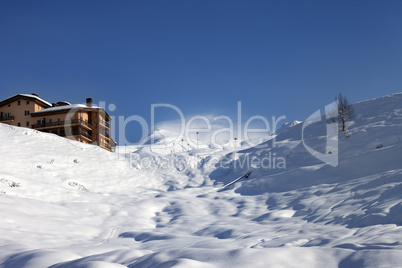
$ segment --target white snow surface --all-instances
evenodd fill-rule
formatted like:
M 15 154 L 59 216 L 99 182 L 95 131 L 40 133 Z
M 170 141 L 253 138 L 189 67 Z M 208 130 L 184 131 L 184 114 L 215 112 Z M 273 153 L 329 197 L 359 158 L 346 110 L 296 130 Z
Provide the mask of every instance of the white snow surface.
M 308 153 L 301 143 L 302 122 L 283 128 L 275 139 L 263 142 L 260 146 L 250 147 L 243 143 L 229 143 L 216 148 L 201 144 L 197 149 L 176 143 L 174 149 L 168 132 L 160 130 L 154 136 L 155 144 L 119 148 L 118 153 L 111 153 L 95 146 L 68 140 L 48 133 L 0 124 L 0 153 L 1 157 L 0 182 L 0 267 L 104 268 L 109 267 L 357 267 L 402 267 L 402 94 L 396 94 L 355 104 L 355 117 L 348 125 L 348 133 L 339 133 L 339 164 L 336 168 L 325 164 Z M 248 157 L 262 157 L 270 154 L 285 158 L 286 168 L 248 167 L 240 164 Z M 309 126 L 305 131 L 306 144 L 319 150 L 325 148 L 326 127 L 324 123 Z M 248 172 L 252 170 L 252 175 L 221 191 L 222 186 Z M 221 159 L 229 159 L 228 165 L 220 166 L 216 163 Z M 176 161 L 174 166 L 162 161 L 167 159 Z M 151 166 L 149 162 L 160 163 L 159 167 Z M 183 163 L 193 163 L 190 168 Z
M 96 109 L 100 108 L 96 106 L 88 107 L 87 105 L 81 104 L 70 104 L 72 105 L 68 105 L 53 107 L 48 108 L 35 112 L 35 114 L 45 113 L 48 112 L 52 112 L 65 110 L 78 109 L 85 108 L 92 109 Z
M 37 96 L 30 94 L 16 94 L 18 95 L 14 95 L 9 97 L 3 100 L 6 100 L 14 97 L 19 95 L 28 97 L 37 99 L 38 100 L 42 102 L 47 104 L 48 106 L 52 106 L 52 104 L 42 99 Z

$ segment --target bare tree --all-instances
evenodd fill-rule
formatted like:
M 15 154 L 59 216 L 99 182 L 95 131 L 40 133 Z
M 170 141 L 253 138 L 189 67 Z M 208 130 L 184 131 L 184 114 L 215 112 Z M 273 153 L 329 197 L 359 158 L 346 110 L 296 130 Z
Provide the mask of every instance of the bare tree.
M 338 113 L 338 119 L 342 124 L 342 131 L 346 131 L 346 122 L 353 118 L 354 114 L 354 110 L 352 104 L 350 104 L 347 98 L 341 94 L 339 94 L 335 99 L 337 107 Z

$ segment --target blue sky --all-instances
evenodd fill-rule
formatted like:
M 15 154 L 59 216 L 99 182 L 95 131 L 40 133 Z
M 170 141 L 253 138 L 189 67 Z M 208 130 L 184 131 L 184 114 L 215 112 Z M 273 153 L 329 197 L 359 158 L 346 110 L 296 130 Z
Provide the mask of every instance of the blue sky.
M 151 104 L 168 103 L 179 107 L 186 116 L 201 114 L 236 116 L 237 101 L 242 101 L 243 117 L 258 115 L 266 117 L 286 115 L 288 121 L 305 119 L 313 112 L 331 102 L 338 93 L 343 93 L 353 102 L 402 91 L 402 1 L 173 1 L 0 1 L 0 99 L 19 93 L 36 93 L 49 102 L 65 100 L 75 103 L 83 103 L 86 97 L 92 97 L 95 103 L 101 101 L 115 104 L 117 108 L 111 115 L 122 116 L 138 115 L 150 121 Z M 140 136 L 139 126 L 134 123 L 126 130 L 132 142 Z M 157 121 L 177 119 L 176 113 L 166 110 L 157 114 Z

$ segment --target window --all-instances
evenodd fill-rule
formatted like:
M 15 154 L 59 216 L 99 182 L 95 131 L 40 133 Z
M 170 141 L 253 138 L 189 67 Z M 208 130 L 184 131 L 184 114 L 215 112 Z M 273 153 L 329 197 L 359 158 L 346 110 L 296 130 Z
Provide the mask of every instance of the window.
M 17 126 L 20 127 L 21 125 L 21 123 L 17 123 Z
M 52 119 L 49 119 L 49 123 L 52 123 Z
M 26 123 L 27 128 L 29 125 L 30 125 L 28 120 Z
M 17 105 L 21 105 L 19 104 L 21 103 L 19 99 L 17 102 Z
M 29 110 L 28 110 L 26 111 L 25 112 L 25 116 L 29 115 Z
M 60 129 L 57 129 L 57 135 L 60 135 Z
M 52 133 L 52 130 L 49 130 L 49 133 Z
M 10 104 L 6 105 L 9 107 L 12 105 Z
M 60 118 L 57 118 L 57 122 L 59 126 L 60 124 Z
M 28 99 L 26 102 L 27 106 L 30 102 Z

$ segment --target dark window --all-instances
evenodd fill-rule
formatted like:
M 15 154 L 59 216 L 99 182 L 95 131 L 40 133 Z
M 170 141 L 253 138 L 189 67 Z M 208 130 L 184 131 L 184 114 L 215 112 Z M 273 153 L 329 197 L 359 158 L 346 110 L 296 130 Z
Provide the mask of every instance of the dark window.
M 20 105 L 20 100 L 18 100 L 17 105 Z
M 29 104 L 30 103 L 28 99 L 26 102 L 26 104 Z
M 12 104 L 8 104 L 8 107 L 12 106 L 10 105 Z
M 25 111 L 25 115 L 29 115 L 29 110 L 27 111 Z
M 26 122 L 26 126 L 29 126 L 29 122 Z
M 17 124 L 20 128 L 21 124 L 21 123 L 17 123 Z
M 52 123 L 52 119 L 49 119 L 49 123 Z
M 52 130 L 49 130 L 49 133 L 52 133 Z
M 57 135 L 60 135 L 60 129 L 57 129 Z

